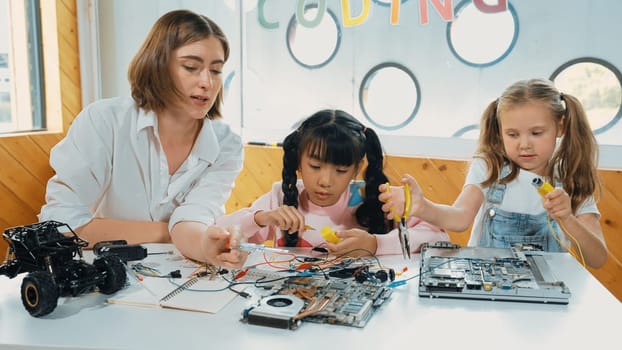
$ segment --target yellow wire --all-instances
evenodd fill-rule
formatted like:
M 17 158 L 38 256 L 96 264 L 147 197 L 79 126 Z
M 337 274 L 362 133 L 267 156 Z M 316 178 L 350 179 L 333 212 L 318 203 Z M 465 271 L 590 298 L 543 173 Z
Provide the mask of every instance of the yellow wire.
M 570 234 L 563 224 L 559 221 L 557 221 L 560 227 L 565 234 L 573 240 L 575 244 L 579 251 L 580 259 L 583 266 L 586 267 L 586 265 L 580 244 L 572 234 Z M 536 187 L 539 194 L 543 197 L 548 193 L 552 191 L 554 188 L 551 184 L 545 181 L 544 182 L 540 181 L 541 185 Z M 564 244 L 560 241 L 555 232 L 552 226 L 550 216 L 547 212 L 547 222 L 551 233 L 560 246 L 564 247 Z M 572 248 L 572 243 L 570 246 L 566 248 L 571 255 L 576 259 L 579 260 L 576 254 Z
M 579 252 L 581 264 L 586 267 L 585 259 L 584 258 L 580 244 L 572 234 L 571 235 L 561 222 L 557 221 L 558 224 L 564 233 L 573 240 Z M 551 218 L 547 213 L 547 222 L 551 233 L 560 246 L 564 247 L 564 245 L 559 239 L 551 223 Z M 579 257 L 577 257 L 576 253 L 572 247 L 571 243 L 569 247 L 565 247 L 568 251 L 575 259 L 579 260 Z

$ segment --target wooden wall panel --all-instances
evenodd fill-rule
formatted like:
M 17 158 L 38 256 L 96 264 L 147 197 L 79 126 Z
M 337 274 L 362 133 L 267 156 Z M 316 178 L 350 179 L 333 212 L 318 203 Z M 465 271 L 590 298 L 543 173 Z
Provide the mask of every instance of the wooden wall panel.
M 38 181 L 37 176 L 33 176 L 22 163 L 32 162 L 41 160 L 34 158 L 28 158 L 9 153 L 4 148 L 0 147 L 0 159 L 5 162 L 3 166 L 2 184 L 33 211 L 37 211 L 41 207 L 41 203 L 40 199 L 43 198 L 44 190 L 42 183 Z M 1 216 L 11 215 L 11 213 L 2 213 Z
M 19 164 L 27 174 L 26 177 L 31 177 L 34 179 L 32 180 L 44 185 L 52 174 L 52 171 L 47 162 L 42 162 L 39 160 L 49 158 L 49 150 L 42 149 L 33 137 L 28 136 L 24 137 L 12 137 L 4 139 L 0 147 L 0 148 L 7 153 L 8 157 L 12 157 L 14 161 L 9 163 Z
M 274 147 L 268 152 L 266 152 L 266 147 L 258 146 L 247 146 L 245 150 L 244 169 L 237 178 L 236 185 L 229 200 L 226 204 L 226 211 L 231 212 L 239 208 L 247 207 L 262 194 L 270 190 L 274 179 L 281 179 L 281 166 L 283 153 L 281 147 Z
M 62 138 L 64 134 L 58 133 L 51 133 L 47 134 L 36 135 L 33 139 L 33 142 L 36 143 L 42 152 L 46 153 L 46 158 L 49 158 L 49 153 L 52 147 L 58 143 Z M 50 162 L 46 162 L 47 165 Z
M 37 221 L 37 216 L 44 201 L 45 185 L 52 173 L 49 163 L 49 151 L 64 135 L 60 133 L 42 133 L 35 134 L 0 137 L 0 163 L 2 167 L 0 174 L 0 223 L 3 228 L 33 223 Z M 76 7 L 75 0 L 57 0 L 56 5 L 56 11 L 59 47 L 58 67 L 46 67 L 46 69 L 60 69 L 61 99 L 64 127 L 65 131 L 69 124 L 82 107 L 81 100 L 76 13 Z M 0 239 L 0 252 L 5 251 L 7 247 L 4 241 Z M 0 253 L 1 258 L 5 253 Z
M 33 208 L 14 192 L 13 189 L 7 187 L 4 182 L 0 182 L 0 195 L 2 199 L 0 202 L 0 221 L 3 225 L 3 233 L 5 228 L 29 223 L 36 222 L 37 218 L 36 217 L 38 210 L 33 210 Z
M 622 257 L 622 239 L 620 239 L 620 231 L 622 228 L 622 222 L 620 216 L 622 212 L 622 171 L 601 171 L 600 176 L 602 183 L 602 193 L 600 201 L 606 204 L 599 206 L 601 213 L 601 221 L 609 248 L 615 256 Z
M 385 163 L 385 171 L 392 185 L 399 185 L 401 177 L 405 174 L 416 175 L 417 183 L 428 198 L 433 201 L 443 203 L 452 203 L 455 199 L 455 194 L 459 192 L 462 187 L 464 179 L 466 175 L 466 165 L 463 161 L 396 156 L 387 156 Z M 448 232 L 452 242 L 462 245 L 466 245 L 469 237 L 470 227 L 463 232 Z M 439 186 L 440 182 L 444 186 Z
M 386 158 L 385 171 L 392 184 L 397 184 L 402 174 L 409 173 L 415 177 L 427 197 L 434 201 L 451 204 L 461 190 L 468 164 L 464 161 L 406 157 L 390 156 Z M 599 170 L 603 185 L 603 194 L 598 204 L 602 214 L 601 219 L 604 235 L 610 251 L 608 260 L 604 266 L 599 269 L 587 269 L 622 302 L 622 236 L 620 236 L 620 214 L 622 210 L 622 171 Z M 236 180 L 236 186 L 231 197 L 226 206 L 228 213 L 247 206 L 262 194 L 270 190 L 272 182 L 281 180 L 280 172 L 282 160 L 282 149 L 275 147 L 247 146 L 245 150 L 245 157 L 244 168 Z M 470 228 L 463 233 L 449 232 L 452 242 L 466 246 L 469 236 Z

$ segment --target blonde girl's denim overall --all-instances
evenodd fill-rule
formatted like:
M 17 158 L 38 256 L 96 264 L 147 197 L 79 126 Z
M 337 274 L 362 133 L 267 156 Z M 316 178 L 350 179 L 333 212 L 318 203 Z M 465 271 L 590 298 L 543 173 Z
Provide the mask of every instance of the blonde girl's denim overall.
M 486 208 L 483 221 L 482 230 L 479 246 L 502 248 L 507 248 L 519 244 L 525 245 L 526 244 L 541 248 L 543 251 L 560 252 L 566 251 L 561 246 L 556 238 L 551 234 L 549 226 L 549 221 L 558 239 L 563 239 L 563 233 L 560 237 L 560 232 L 558 224 L 553 220 L 549 218 L 546 212 L 538 215 L 523 214 L 505 211 L 497 207 L 502 203 L 507 185 L 496 183 L 490 187 L 486 197 Z M 501 177 L 506 170 L 504 167 Z

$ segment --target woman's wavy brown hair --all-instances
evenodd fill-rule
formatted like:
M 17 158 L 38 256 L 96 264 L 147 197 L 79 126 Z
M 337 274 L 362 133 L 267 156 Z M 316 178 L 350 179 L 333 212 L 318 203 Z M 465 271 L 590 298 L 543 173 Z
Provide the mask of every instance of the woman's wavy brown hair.
M 169 64 L 175 50 L 182 46 L 214 36 L 222 43 L 225 62 L 229 56 L 230 49 L 228 41 L 222 30 L 217 24 L 207 17 L 188 10 L 174 10 L 163 15 L 154 24 L 142 45 L 130 63 L 128 71 L 128 78 L 131 88 L 131 95 L 139 107 L 148 111 L 158 112 L 175 103 L 181 97 L 181 93 L 176 87 L 169 70 Z M 222 117 L 221 110 L 223 99 L 223 93 L 222 88 L 216 98 L 214 104 L 206 117 L 210 119 L 217 119 Z

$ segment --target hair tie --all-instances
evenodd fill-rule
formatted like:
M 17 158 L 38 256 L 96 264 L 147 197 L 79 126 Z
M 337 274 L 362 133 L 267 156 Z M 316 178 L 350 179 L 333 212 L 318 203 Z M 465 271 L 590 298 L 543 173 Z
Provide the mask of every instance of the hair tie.
M 364 135 L 366 133 L 367 129 L 367 128 L 368 127 L 364 126 L 362 131 Z
M 563 108 L 563 113 L 566 114 L 567 112 L 567 102 L 565 101 L 565 97 L 563 93 L 560 92 L 559 96 L 560 100 L 560 104 Z

